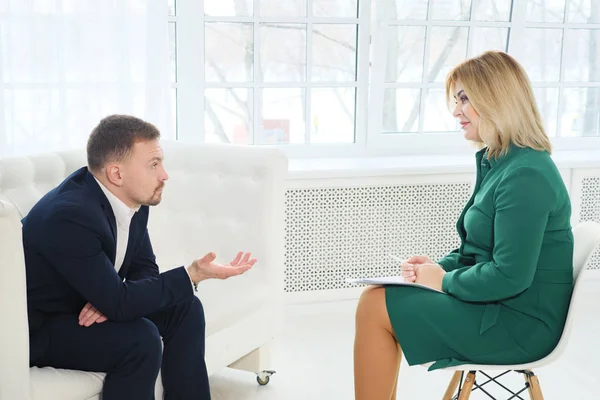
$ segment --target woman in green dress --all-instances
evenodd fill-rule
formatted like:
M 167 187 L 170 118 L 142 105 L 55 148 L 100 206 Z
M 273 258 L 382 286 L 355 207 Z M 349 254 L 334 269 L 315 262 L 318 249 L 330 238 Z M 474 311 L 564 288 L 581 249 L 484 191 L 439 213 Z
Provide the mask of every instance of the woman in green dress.
M 558 169 L 550 157 L 551 145 L 543 127 L 530 82 L 522 67 L 510 56 L 501 52 L 487 52 L 478 57 L 465 61 L 449 73 L 446 83 L 446 95 L 454 116 L 460 121 L 466 139 L 478 143 L 480 148 L 476 155 L 477 174 L 475 188 L 456 225 L 461 241 L 460 247 L 435 263 L 425 256 L 412 257 L 400 266 L 406 281 L 419 283 L 444 292 L 439 293 L 416 287 L 397 286 L 369 287 L 360 298 L 357 309 L 354 354 L 355 399 L 360 400 L 395 400 L 397 376 L 402 353 L 410 365 L 434 362 L 430 370 L 468 363 L 491 364 L 514 364 L 535 361 L 549 354 L 559 341 L 565 322 L 573 287 L 573 237 L 570 223 L 571 211 L 569 196 Z

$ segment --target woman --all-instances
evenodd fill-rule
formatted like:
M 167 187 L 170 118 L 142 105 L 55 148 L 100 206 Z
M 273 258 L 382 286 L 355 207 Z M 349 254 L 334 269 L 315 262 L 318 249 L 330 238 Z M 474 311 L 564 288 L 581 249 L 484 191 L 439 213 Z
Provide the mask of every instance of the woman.
M 473 195 L 466 205 L 457 223 L 461 246 L 436 263 L 423 256 L 412 257 L 400 266 L 406 281 L 419 283 L 442 291 L 447 294 L 405 286 L 369 287 L 362 295 L 357 308 L 354 355 L 355 373 L 355 394 L 357 400 L 394 400 L 398 373 L 402 352 L 410 365 L 435 362 L 429 370 L 467 363 L 496 364 L 513 364 L 535 361 L 550 353 L 558 342 L 565 322 L 573 286 L 573 238 L 570 225 L 571 207 L 568 193 L 557 168 L 550 157 L 551 144 L 543 128 L 530 83 L 522 67 L 510 56 L 501 52 L 486 52 L 482 56 L 465 61 L 449 73 L 446 83 L 446 98 L 455 102 L 453 114 L 460 122 L 466 139 L 479 143 L 481 150 L 476 153 L 477 177 Z

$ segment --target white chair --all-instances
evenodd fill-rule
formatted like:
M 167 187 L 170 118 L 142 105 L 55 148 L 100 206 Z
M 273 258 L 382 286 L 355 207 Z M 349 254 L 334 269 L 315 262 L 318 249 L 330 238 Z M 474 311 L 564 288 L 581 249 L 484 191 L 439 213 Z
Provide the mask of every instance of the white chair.
M 495 398 L 482 387 L 486 384 L 493 381 L 511 393 L 510 399 L 516 398 L 523 399 L 518 395 L 527 390 L 531 400 L 544 400 L 537 376 L 533 373 L 533 369 L 541 367 L 557 360 L 565 350 L 573 326 L 573 311 L 581 301 L 579 291 L 581 280 L 581 273 L 596 249 L 600 242 L 600 223 L 588 221 L 576 225 L 573 230 L 574 240 L 574 258 L 573 262 L 574 284 L 574 289 L 564 329 L 558 344 L 550 354 L 542 359 L 534 362 L 518 365 L 483 365 L 469 364 L 445 368 L 444 370 L 455 371 L 442 400 L 468 400 L 474 387 L 479 389 L 489 397 L 493 399 Z M 525 386 L 518 391 L 514 392 L 495 380 L 512 371 L 523 374 L 525 379 Z M 475 380 L 477 371 L 489 380 L 480 385 Z M 492 377 L 482 371 L 504 371 L 499 375 Z M 463 384 L 464 372 L 468 372 Z M 421 366 L 429 367 L 432 363 L 428 363 Z M 457 394 L 454 392 L 459 389 Z

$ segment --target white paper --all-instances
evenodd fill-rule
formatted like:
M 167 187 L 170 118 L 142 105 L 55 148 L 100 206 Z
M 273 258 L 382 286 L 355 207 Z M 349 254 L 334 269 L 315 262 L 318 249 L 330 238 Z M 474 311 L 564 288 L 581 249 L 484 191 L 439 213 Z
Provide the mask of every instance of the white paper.
M 394 276 L 390 277 L 363 278 L 355 279 L 347 279 L 347 282 L 350 283 L 372 285 L 385 285 L 406 286 L 410 286 L 417 287 L 436 292 L 446 294 L 445 292 L 428 287 L 420 284 L 409 282 L 405 282 L 403 277 L 399 276 Z

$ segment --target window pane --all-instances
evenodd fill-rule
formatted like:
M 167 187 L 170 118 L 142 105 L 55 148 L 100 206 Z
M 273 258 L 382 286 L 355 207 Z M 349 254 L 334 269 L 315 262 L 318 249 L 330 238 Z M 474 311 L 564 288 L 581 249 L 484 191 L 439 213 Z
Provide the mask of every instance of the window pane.
M 417 132 L 418 128 L 420 113 L 420 105 L 421 89 L 405 89 L 407 88 L 396 89 L 392 88 L 384 91 L 382 132 L 387 133 L 394 133 Z
M 534 92 L 539 111 L 541 115 L 546 133 L 551 137 L 555 137 L 557 133 L 558 104 L 559 92 L 558 88 L 534 88 Z
M 433 1 L 430 6 L 430 15 L 429 19 L 436 20 L 470 20 L 471 4 L 471 0 L 446 0 L 444 1 Z
M 399 19 L 409 19 L 426 20 L 427 16 L 428 0 L 379 0 L 375 2 L 375 8 L 376 18 L 381 19 L 381 18 L 390 20 Z
M 253 114 L 252 89 L 238 89 L 232 88 L 218 89 L 214 88 L 205 90 L 205 121 L 206 141 L 212 143 L 252 144 L 253 140 L 252 136 L 253 128 Z
M 262 101 L 261 108 L 262 118 L 261 129 L 256 142 L 258 144 L 266 144 L 305 143 L 305 89 L 299 88 L 270 88 L 262 90 Z
M 507 51 L 508 28 L 500 28 L 474 27 L 470 39 L 472 43 L 470 52 L 470 56 L 476 56 L 488 50 L 494 50 Z
M 537 0 L 527 0 L 527 22 L 564 22 L 565 0 L 547 0 L 543 1 Z
M 2 71 L 2 77 L 8 82 L 38 82 L 42 83 L 57 82 L 59 78 L 60 65 L 58 48 L 57 44 L 64 40 L 58 36 L 62 33 L 57 27 L 54 18 L 36 18 L 34 27 L 32 23 L 34 18 L 3 17 L 0 23 L 0 60 Z M 95 69 L 100 80 L 105 77 L 113 78 L 118 75 L 110 67 L 114 64 L 107 60 L 99 65 L 94 65 L 98 56 L 88 49 L 90 53 L 88 59 L 81 55 L 79 60 L 72 55 L 78 50 L 78 40 L 73 40 L 71 44 L 62 49 L 68 62 L 64 67 L 69 72 L 79 71 L 79 65 L 87 61 L 91 70 Z M 89 35 L 92 43 L 102 45 L 101 35 Z M 64 28 L 66 35 L 73 30 L 73 24 L 65 24 Z M 76 62 L 77 68 L 69 68 Z M 85 71 L 87 66 L 82 64 L 81 68 Z M 96 74 L 90 74 L 93 82 Z M 108 50 L 107 46 L 99 51 Z M 76 75 L 77 81 L 81 78 Z M 70 74 L 67 78 L 71 78 Z
M 472 20 L 477 21 L 510 21 L 510 17 L 511 5 L 513 1 L 524 1 L 522 0 L 473 0 Z
M 176 45 L 176 24 L 172 22 L 169 25 L 169 40 L 170 50 L 171 72 L 171 82 L 177 82 L 177 68 Z
M 65 142 L 66 136 L 50 135 L 51 131 L 65 133 L 60 129 L 55 129 L 58 118 L 55 117 L 60 115 L 60 98 L 58 90 L 29 89 L 4 90 L 4 102 L 5 106 L 3 111 L 7 129 L 5 131 L 6 141 L 12 151 L 40 150 L 53 147 L 61 142 Z M 70 113 L 75 116 L 80 113 Z M 6 149 L 0 149 L 1 154 Z
M 358 16 L 358 0 L 313 0 L 313 15 L 317 17 L 345 17 L 354 18 Z
M 169 14 L 169 16 L 175 16 L 176 14 L 176 0 L 168 0 Z
M 463 61 L 466 57 L 468 28 L 464 27 L 433 27 L 430 38 L 429 59 L 428 82 L 442 82 L 451 68 Z
M 205 23 L 205 79 L 209 82 L 253 82 L 253 25 L 250 23 Z
M 345 24 L 313 24 L 312 35 L 313 44 L 312 45 L 312 81 L 338 81 L 352 82 L 356 80 L 356 52 L 357 26 Z
M 599 129 L 600 107 L 600 88 L 568 88 L 563 90 L 562 103 L 563 101 L 563 110 L 561 118 L 561 136 L 565 137 L 598 136 Z
M 306 17 L 307 11 L 307 0 L 258 0 L 260 5 L 260 16 L 279 17 Z
M 426 27 L 422 26 L 390 26 L 387 31 L 388 39 L 388 48 L 386 64 L 386 82 L 422 82 L 425 39 Z
M 529 39 L 522 42 L 525 47 L 524 58 L 522 63 L 529 76 L 532 81 L 536 81 L 555 82 L 559 80 L 561 60 L 562 34 L 562 29 L 526 29 L 526 37 Z
M 600 39 L 600 30 L 577 29 L 566 30 L 565 34 L 564 53 L 565 51 L 564 62 L 564 76 L 562 80 L 572 82 L 595 82 L 600 81 L 600 53 L 599 49 Z
M 205 15 L 214 16 L 253 16 L 253 0 L 204 0 L 204 9 Z
M 453 117 L 446 101 L 445 91 L 442 89 L 428 89 L 426 93 L 425 100 L 424 121 L 423 128 L 424 132 L 439 132 L 458 131 L 458 123 L 455 117 Z
M 260 71 L 261 79 L 266 82 L 301 82 L 305 81 L 306 69 L 306 24 L 270 24 L 261 24 L 260 29 Z
M 567 21 L 573 23 L 600 23 L 600 3 L 596 0 L 567 0 Z
M 353 87 L 339 87 L 335 88 L 322 88 L 312 89 L 311 96 L 311 143 L 353 143 L 355 138 L 355 107 L 356 89 Z

